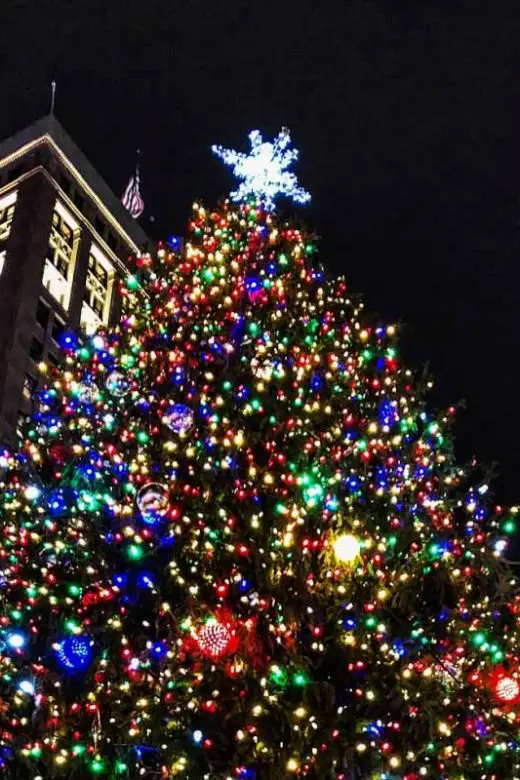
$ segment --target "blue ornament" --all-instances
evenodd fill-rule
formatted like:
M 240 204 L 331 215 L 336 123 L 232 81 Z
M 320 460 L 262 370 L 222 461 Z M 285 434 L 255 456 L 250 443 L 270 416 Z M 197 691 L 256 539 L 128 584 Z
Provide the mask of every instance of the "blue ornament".
M 392 426 L 396 423 L 398 418 L 396 406 L 388 400 L 383 400 L 379 406 L 379 420 L 381 425 L 386 426 Z
M 59 339 L 59 343 L 62 348 L 69 350 L 75 349 L 78 344 L 78 340 L 77 335 L 70 331 L 64 331 Z
M 156 641 L 152 646 L 150 650 L 150 656 L 157 660 L 162 660 L 168 652 L 168 649 L 165 643 L 160 641 Z
M 118 588 L 122 589 L 126 587 L 128 583 L 128 575 L 125 573 L 119 573 L 112 576 L 112 583 Z
M 325 382 L 323 376 L 317 372 L 313 374 L 311 381 L 311 387 L 314 392 L 319 392 L 325 388 Z
M 58 488 L 50 491 L 47 497 L 47 511 L 51 517 L 59 517 L 68 511 L 69 507 L 73 505 L 77 497 L 76 492 L 72 489 L 66 489 Z
M 144 570 L 143 572 L 140 572 L 136 580 L 136 586 L 143 589 L 152 588 L 155 586 L 155 580 L 153 574 Z
M 182 247 L 182 241 L 181 237 L 174 235 L 170 235 L 167 240 L 168 246 L 175 252 L 179 252 Z
M 86 671 L 93 659 L 93 642 L 89 637 L 82 635 L 66 637 L 55 646 L 55 655 L 61 667 L 65 670 L 70 673 Z
M 255 300 L 263 291 L 263 285 L 261 280 L 257 277 L 249 277 L 246 281 L 246 286 L 249 297 L 251 300 Z

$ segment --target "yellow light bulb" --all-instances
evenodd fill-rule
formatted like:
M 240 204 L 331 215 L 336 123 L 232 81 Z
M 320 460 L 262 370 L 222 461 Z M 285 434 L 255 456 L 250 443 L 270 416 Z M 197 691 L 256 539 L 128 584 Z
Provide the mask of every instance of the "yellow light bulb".
M 357 538 L 350 534 L 342 534 L 335 539 L 333 545 L 334 554 L 337 560 L 342 563 L 353 563 L 359 555 L 361 546 L 360 542 Z

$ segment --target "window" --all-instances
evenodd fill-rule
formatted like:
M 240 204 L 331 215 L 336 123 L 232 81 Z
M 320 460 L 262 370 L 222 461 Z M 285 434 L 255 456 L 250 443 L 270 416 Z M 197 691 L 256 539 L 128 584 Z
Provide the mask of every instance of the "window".
M 47 257 L 45 263 L 43 279 L 43 285 L 66 311 L 68 309 L 79 241 L 80 231 L 79 225 L 61 203 L 57 200 L 53 214 Z
M 42 359 L 43 355 L 43 345 L 41 341 L 37 338 L 33 336 L 29 353 L 32 360 L 38 362 Z
M 94 226 L 96 230 L 99 234 L 103 236 L 105 229 L 105 224 L 102 219 L 98 216 L 96 215 L 94 218 Z
M 23 398 L 30 401 L 32 398 L 36 389 L 37 384 L 37 380 L 29 374 L 25 377 L 23 388 Z
M 15 190 L 0 198 L 0 275 L 2 272 L 5 264 L 7 243 L 11 230 L 17 197 L 17 191 Z
M 85 199 L 76 191 L 75 191 L 73 200 L 78 210 L 83 211 L 85 204 Z
M 118 242 L 117 238 L 111 231 L 108 233 L 107 240 L 108 246 L 114 251 L 116 251 Z
M 65 324 L 59 318 L 55 318 L 52 329 L 52 337 L 56 344 L 61 345 L 61 339 L 65 329 Z
M 44 331 L 46 331 L 49 319 L 49 309 L 47 305 L 40 299 L 38 303 L 36 314 L 36 319 L 37 323 L 41 326 Z
M 108 324 L 115 274 L 114 269 L 109 261 L 96 245 L 92 244 L 89 258 L 84 300 L 81 315 L 81 326 L 89 336 L 103 324 Z
M 63 173 L 60 173 L 59 178 L 59 182 L 61 187 L 64 191 L 66 194 L 70 194 L 70 191 L 71 183 L 67 176 Z
M 47 363 L 52 366 L 55 367 L 59 366 L 59 361 L 57 357 L 51 352 L 49 352 L 47 358 Z
M 23 411 L 20 411 L 17 418 L 16 433 L 19 438 L 23 438 L 24 434 L 24 430 L 29 418 Z

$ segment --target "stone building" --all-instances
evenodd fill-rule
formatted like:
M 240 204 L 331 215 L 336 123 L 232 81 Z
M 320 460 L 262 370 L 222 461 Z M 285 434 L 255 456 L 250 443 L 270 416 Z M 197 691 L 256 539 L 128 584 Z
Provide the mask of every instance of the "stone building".
M 0 144 L 0 441 L 7 445 L 15 442 L 17 429 L 31 410 L 31 398 L 39 382 L 38 364 L 43 361 L 55 363 L 59 360 L 59 340 L 64 329 L 73 329 L 90 335 L 100 323 L 108 324 L 118 319 L 120 308 L 117 279 L 126 272 L 125 262 L 128 256 L 148 247 L 148 238 L 137 222 L 132 218 L 53 115 L 44 118 Z

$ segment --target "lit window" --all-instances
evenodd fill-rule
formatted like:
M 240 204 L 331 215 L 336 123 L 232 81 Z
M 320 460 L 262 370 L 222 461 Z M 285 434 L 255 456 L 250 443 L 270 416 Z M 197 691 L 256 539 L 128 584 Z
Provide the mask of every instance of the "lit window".
M 80 226 L 58 200 L 53 213 L 51 231 L 47 256 L 45 263 L 43 279 L 43 285 L 66 311 L 68 309 L 79 242 Z
M 102 325 L 108 324 L 115 276 L 114 268 L 106 257 L 95 244 L 92 244 L 89 259 L 84 298 L 81 315 L 81 326 L 89 336 Z
M 26 426 L 30 418 L 22 411 L 18 414 L 16 429 L 16 433 L 19 439 L 23 439 Z
M 37 381 L 35 378 L 30 375 L 26 375 L 24 382 L 23 391 L 23 397 L 27 400 L 31 400 L 36 389 Z
M 17 197 L 17 191 L 15 190 L 0 198 L 0 275 L 2 272 L 5 264 L 6 254 L 6 249 L 7 241 L 10 235 Z

